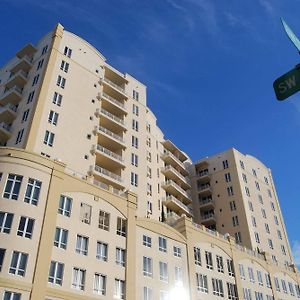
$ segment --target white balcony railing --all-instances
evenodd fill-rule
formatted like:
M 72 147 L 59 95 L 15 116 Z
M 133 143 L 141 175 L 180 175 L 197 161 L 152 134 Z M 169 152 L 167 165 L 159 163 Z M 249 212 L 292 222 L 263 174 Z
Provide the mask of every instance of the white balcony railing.
M 166 171 L 170 170 L 174 172 L 180 179 L 189 185 L 190 185 L 190 180 L 182 175 L 182 174 L 173 167 L 170 165 L 164 167 L 163 166 L 162 171 Z
M 100 131 L 113 138 L 123 143 L 124 143 L 124 141 L 123 137 L 119 135 L 114 133 L 106 128 L 102 126 L 98 126 L 98 131 Z
M 103 92 L 102 93 L 102 97 L 105 98 L 116 105 L 122 108 L 122 109 L 126 109 L 126 108 L 125 104 L 119 101 L 107 94 Z
M 3 110 L 9 109 L 15 112 L 17 111 L 17 106 L 14 105 L 10 103 L 7 103 L 7 104 L 0 108 L 0 111 L 5 111 Z
M 121 176 L 118 175 L 112 172 L 97 165 L 96 164 L 94 168 L 95 170 L 95 171 L 106 176 L 119 182 L 122 182 L 122 180 Z
M 179 160 L 179 158 L 177 158 L 174 154 L 167 150 L 165 150 L 163 154 L 163 156 L 169 156 L 175 161 L 184 169 L 185 169 L 185 167 L 182 161 Z
M 21 94 L 22 94 L 23 90 L 23 89 L 18 86 L 14 86 L 10 88 L 6 88 L 4 91 L 4 94 L 7 94 L 12 91 L 15 91 Z
M 181 192 L 181 194 L 183 194 L 186 198 L 190 199 L 190 195 L 183 189 L 177 184 L 173 181 L 169 179 L 170 180 L 167 180 L 163 182 L 162 181 L 162 185 L 171 185 Z
M 211 218 L 215 218 L 215 214 L 213 213 L 208 213 L 210 214 L 201 215 L 201 218 L 202 220 L 206 220 Z
M 2 128 L 9 132 L 10 132 L 10 128 L 12 127 L 4 122 L 1 122 L 0 124 L 0 128 Z
M 103 114 L 114 121 L 124 126 L 125 126 L 125 121 L 122 119 L 118 117 L 113 114 L 102 108 L 101 107 L 100 112 Z
M 103 79 L 104 83 L 105 82 L 112 86 L 116 89 L 120 91 L 125 94 L 125 89 L 113 82 L 105 77 Z
M 172 201 L 174 202 L 185 211 L 189 214 L 192 215 L 193 215 L 193 213 L 191 209 L 187 206 L 184 204 L 179 200 L 173 196 L 171 195 L 168 196 L 162 199 L 168 201 Z
M 16 76 L 21 75 L 26 78 L 28 77 L 28 72 L 22 71 L 24 70 L 20 70 L 15 73 L 11 73 L 8 81 L 12 78 Z
M 104 153 L 104 154 L 117 160 L 121 162 L 124 162 L 124 160 L 121 155 L 119 155 L 104 147 L 98 144 L 97 143 L 96 149 L 100 152 Z

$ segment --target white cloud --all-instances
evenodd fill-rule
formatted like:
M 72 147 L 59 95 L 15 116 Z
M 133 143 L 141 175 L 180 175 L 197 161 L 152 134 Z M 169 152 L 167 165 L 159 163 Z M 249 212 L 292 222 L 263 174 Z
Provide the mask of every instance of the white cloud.
M 295 264 L 299 266 L 300 268 L 300 241 L 296 241 L 298 240 L 292 242 L 292 250 L 295 261 Z

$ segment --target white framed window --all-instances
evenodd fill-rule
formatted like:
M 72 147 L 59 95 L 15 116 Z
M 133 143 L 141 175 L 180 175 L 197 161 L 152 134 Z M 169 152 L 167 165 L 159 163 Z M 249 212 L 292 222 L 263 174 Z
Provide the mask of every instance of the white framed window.
M 132 129 L 138 132 L 139 130 L 139 125 L 137 120 L 133 119 L 132 120 Z
M 225 181 L 227 182 L 231 182 L 231 177 L 230 173 L 225 173 Z
M 24 128 L 19 131 L 18 132 L 15 144 L 17 144 L 21 143 L 23 136 L 24 132 Z
M 28 254 L 22 252 L 14 251 L 13 250 L 9 271 L 10 274 L 18 275 L 24 277 L 25 275 L 27 264 L 28 258 Z
M 263 286 L 263 281 L 262 272 L 258 270 L 257 271 L 257 280 L 259 285 Z
M 28 217 L 21 216 L 18 229 L 17 231 L 17 235 L 23 237 L 31 239 L 32 237 L 33 229 L 35 221 L 35 220 Z
M 60 69 L 66 73 L 68 73 L 69 67 L 69 63 L 65 62 L 67 61 L 62 60 L 61 64 Z
M 114 298 L 119 299 L 125 299 L 125 281 L 120 279 L 115 279 L 114 297 Z
M 254 283 L 255 281 L 254 273 L 252 268 L 250 267 L 248 267 L 248 273 L 250 282 Z
M 123 218 L 119 217 L 117 217 L 117 227 L 116 234 L 121 236 L 126 237 L 127 231 L 127 220 Z
M 287 288 L 287 287 L 286 283 L 284 279 L 281 279 L 282 288 L 283 292 L 287 294 L 288 293 Z
M 138 155 L 134 154 L 135 153 L 131 153 L 131 164 L 134 166 L 138 167 Z
M 194 247 L 194 258 L 195 264 L 201 266 L 201 252 L 200 248 L 196 247 Z
M 39 199 L 42 182 L 32 178 L 29 178 L 28 181 L 27 187 L 24 199 L 24 202 L 37 206 Z
M 233 260 L 231 259 L 227 259 L 227 265 L 228 275 L 234 277 L 235 275 Z
M 160 236 L 159 239 L 159 251 L 166 252 L 167 252 L 167 239 L 163 237 Z
M 242 242 L 241 232 L 237 232 L 233 235 L 235 235 L 235 240 L 237 244 L 241 244 Z
M 232 218 L 233 226 L 235 227 L 239 225 L 239 223 L 238 216 L 233 216 Z
M 139 149 L 138 148 L 138 138 L 134 136 L 132 136 L 132 147 Z
M 244 266 L 241 264 L 239 264 L 239 267 L 240 277 L 243 281 L 244 280 L 246 279 L 245 274 Z
M 225 160 L 221 163 L 223 163 L 223 168 L 225 169 L 229 168 L 229 165 L 228 160 Z
M 88 237 L 87 237 L 80 235 L 77 234 L 76 243 L 76 247 L 75 249 L 76 253 L 81 254 L 86 256 L 88 253 Z
M 37 84 L 39 80 L 39 76 L 41 75 L 37 74 L 33 79 L 32 86 L 36 85 Z
M 28 104 L 33 101 L 34 96 L 35 92 L 36 91 L 33 91 L 29 93 L 27 100 L 27 104 Z
M 21 294 L 19 293 L 14 292 L 10 291 L 4 291 L 3 298 L 3 300 L 21 300 Z
M 134 100 L 139 101 L 139 92 L 138 92 L 135 90 L 133 90 L 133 99 L 136 99 Z
M 56 261 L 51 261 L 49 273 L 48 280 L 49 283 L 57 284 L 58 285 L 62 285 L 63 278 L 64 264 Z
M 213 264 L 212 253 L 207 251 L 205 251 L 206 264 L 206 268 L 212 270 L 213 270 Z
M 85 223 L 86 224 L 90 224 L 91 222 L 92 210 L 92 206 L 85 203 L 81 203 L 80 206 L 80 218 L 81 222 Z
M 133 172 L 131 172 L 131 185 L 132 185 L 136 187 L 138 186 L 138 174 L 137 174 Z
M 126 259 L 126 254 L 125 249 L 124 249 L 117 247 L 116 250 L 116 264 L 120 266 L 125 267 Z
M 143 257 L 143 275 L 148 277 L 152 277 L 153 275 L 153 269 L 152 262 L 152 258 L 144 256 Z
M 48 121 L 50 124 L 57 125 L 58 119 L 59 114 L 55 112 L 52 110 L 50 110 L 48 118 Z
M 70 58 L 71 58 L 72 54 L 72 49 L 66 46 L 65 45 L 64 51 L 64 55 Z
M 84 290 L 85 286 L 85 277 L 86 271 L 83 269 L 79 269 L 81 268 L 74 267 L 73 269 L 72 284 L 72 288 L 79 290 Z
M 13 200 L 17 200 L 18 198 L 21 185 L 23 177 L 19 175 L 13 174 L 9 174 L 7 180 L 6 185 L 4 191 L 3 198 L 11 199 Z
M 277 277 L 274 277 L 274 280 L 276 291 L 279 291 L 280 293 L 280 286 L 279 281 Z
M 224 269 L 223 258 L 221 256 L 217 255 L 216 254 L 217 269 L 218 272 L 224 273 Z
M 182 256 L 182 252 L 180 247 L 174 246 L 173 247 L 173 253 L 175 257 L 181 257 Z
M 137 105 L 133 104 L 132 109 L 132 113 L 137 116 L 139 116 L 139 107 Z
M 94 294 L 101 295 L 105 295 L 106 293 L 106 283 L 107 279 L 106 275 L 101 274 L 97 273 L 94 274 L 93 292 Z
M 160 280 L 166 282 L 168 282 L 168 267 L 167 263 L 163 262 L 160 261 L 159 264 L 160 276 Z
M 212 278 L 213 294 L 217 296 L 224 297 L 224 293 L 223 284 L 222 280 L 214 278 Z
M 271 283 L 271 279 L 269 274 L 267 272 L 265 275 L 266 282 L 266 286 L 269 288 L 273 287 L 272 286 Z
M 57 80 L 56 85 L 62 88 L 63 89 L 65 88 L 66 80 L 65 78 L 60 75 L 59 74 Z
M 236 209 L 236 205 L 235 201 L 232 201 L 228 204 L 230 204 L 230 209 L 231 211 L 235 211 Z
M 196 280 L 197 290 L 204 293 L 208 293 L 208 286 L 207 275 L 204 275 L 200 273 L 196 273 Z
M 244 300 L 252 300 L 251 289 L 249 288 L 243 288 L 243 290 Z
M 58 106 L 61 106 L 63 96 L 60 94 L 56 92 L 54 92 L 54 94 L 53 98 L 52 103 Z
M 14 215 L 14 214 L 6 212 L 0 211 L 0 232 L 3 233 L 9 234 L 11 229 L 13 219 Z
M 232 186 L 228 187 L 227 188 L 227 192 L 228 196 L 233 196 L 234 195 L 233 188 Z
M 258 300 L 263 300 L 264 298 L 263 299 L 263 294 L 261 292 L 255 291 L 255 299 Z
M 58 213 L 65 216 L 70 217 L 71 213 L 72 205 L 72 201 L 73 199 L 69 197 L 62 195 L 61 194 L 60 198 L 58 210 Z
M 144 286 L 143 289 L 143 300 L 150 300 L 154 299 L 151 297 L 153 296 L 152 289 L 148 287 Z
M 97 259 L 103 261 L 107 261 L 108 257 L 108 244 L 100 241 L 97 242 L 96 257 Z
M 99 213 L 99 219 L 98 228 L 108 231 L 109 231 L 110 219 L 110 214 L 104 211 L 100 210 Z
M 55 246 L 62 249 L 66 249 L 67 245 L 68 237 L 68 230 L 58 227 L 56 227 L 54 241 L 54 246 Z
M 183 285 L 183 275 L 182 268 L 177 266 L 175 266 L 175 286 L 177 286 L 182 287 Z
M 52 147 L 53 145 L 55 134 L 47 130 L 46 130 L 44 138 L 44 144 L 48 145 L 48 146 Z
M 151 248 L 152 244 L 152 238 L 148 236 L 144 235 L 143 236 L 143 245 L 147 247 Z
M 228 299 L 231 300 L 238 300 L 237 288 L 235 284 L 227 282 L 227 283 Z

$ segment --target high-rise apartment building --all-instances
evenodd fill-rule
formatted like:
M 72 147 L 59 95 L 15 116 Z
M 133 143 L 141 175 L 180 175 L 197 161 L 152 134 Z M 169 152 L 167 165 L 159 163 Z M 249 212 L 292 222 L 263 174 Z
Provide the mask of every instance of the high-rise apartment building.
M 193 164 L 188 156 L 173 143 L 166 139 L 156 123 L 156 119 L 146 103 L 146 86 L 128 74 L 123 74 L 108 64 L 103 55 L 81 38 L 65 30 L 59 23 L 55 29 L 39 41 L 36 46 L 29 44 L 17 52 L 16 56 L 0 70 L 0 200 L 0 299 L 9 300 L 43 299 L 51 300 L 74 299 L 137 299 L 141 300 L 192 299 L 273 299 L 286 300 L 300 298 L 299 275 L 293 261 L 284 224 L 270 171 L 257 160 L 233 149 L 210 158 L 205 158 Z

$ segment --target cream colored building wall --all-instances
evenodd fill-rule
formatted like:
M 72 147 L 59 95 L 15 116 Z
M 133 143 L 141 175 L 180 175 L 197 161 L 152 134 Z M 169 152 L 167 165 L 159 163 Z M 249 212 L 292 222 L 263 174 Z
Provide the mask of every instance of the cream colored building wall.
M 287 274 L 283 272 L 276 272 L 274 275 L 274 279 L 275 277 L 279 280 L 279 284 L 280 290 L 278 290 L 274 284 L 273 288 L 274 292 L 275 293 L 279 300 L 288 300 L 297 298 L 297 295 L 295 285 L 297 285 L 298 284 L 296 280 L 292 278 Z M 284 292 L 282 282 L 283 280 L 286 284 L 287 292 Z M 289 287 L 289 283 L 291 283 L 293 287 L 293 292 L 291 291 Z

